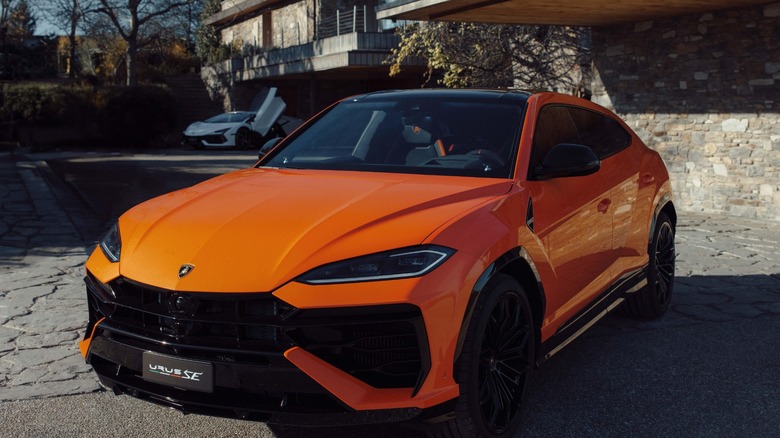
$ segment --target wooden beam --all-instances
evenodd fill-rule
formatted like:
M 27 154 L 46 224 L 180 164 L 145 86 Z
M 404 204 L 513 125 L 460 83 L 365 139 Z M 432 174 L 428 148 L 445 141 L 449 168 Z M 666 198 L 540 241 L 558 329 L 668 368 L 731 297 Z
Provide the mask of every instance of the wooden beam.
M 740 7 L 770 2 L 766 0 L 568 0 L 499 0 L 495 1 L 475 0 L 415 0 L 407 3 L 402 0 L 395 6 L 392 2 L 378 10 L 377 16 L 381 19 L 396 19 L 499 23 L 601 26 L 629 22 L 645 21 L 657 18 L 707 12 L 720 9 Z

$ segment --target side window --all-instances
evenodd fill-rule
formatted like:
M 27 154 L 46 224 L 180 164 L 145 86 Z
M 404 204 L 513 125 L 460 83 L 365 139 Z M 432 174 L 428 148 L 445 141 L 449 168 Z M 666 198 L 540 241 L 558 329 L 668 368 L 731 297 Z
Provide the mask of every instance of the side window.
M 547 153 L 555 146 L 562 143 L 568 143 L 583 144 L 577 128 L 566 106 L 550 105 L 541 109 L 534 133 L 532 158 L 531 163 L 531 169 L 538 167 Z
M 609 117 L 596 112 L 580 108 L 570 107 L 571 116 L 579 129 L 580 134 L 583 144 L 591 148 L 598 157 L 602 160 L 618 152 L 626 147 L 630 144 L 631 138 L 618 122 Z

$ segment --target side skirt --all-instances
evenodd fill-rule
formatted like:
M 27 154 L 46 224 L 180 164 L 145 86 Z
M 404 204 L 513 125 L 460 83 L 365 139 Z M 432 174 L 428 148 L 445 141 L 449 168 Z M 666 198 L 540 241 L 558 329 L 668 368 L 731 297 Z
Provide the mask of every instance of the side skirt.
M 636 293 L 647 284 L 647 265 L 637 270 L 627 273 L 620 278 L 588 307 L 584 309 L 560 327 L 558 331 L 546 341 L 542 343 L 540 354 L 537 357 L 537 366 L 545 361 L 558 352 L 606 315 L 610 311 L 622 303 L 627 295 Z

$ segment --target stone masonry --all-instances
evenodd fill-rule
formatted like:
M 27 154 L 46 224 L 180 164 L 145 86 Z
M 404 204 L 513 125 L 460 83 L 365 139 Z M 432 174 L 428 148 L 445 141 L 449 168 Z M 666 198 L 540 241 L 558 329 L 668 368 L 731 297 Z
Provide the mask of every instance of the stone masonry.
M 233 23 L 221 30 L 222 42 L 242 49 L 247 53 L 263 48 L 268 49 L 279 49 L 303 45 L 322 38 L 323 26 L 332 26 L 330 37 L 334 35 L 337 12 L 350 14 L 355 7 L 366 10 L 367 20 L 364 27 L 362 22 L 355 23 L 357 30 L 375 32 L 377 26 L 374 9 L 376 5 L 375 0 L 300 0 L 287 3 L 264 14 L 251 14 L 241 17 Z M 263 41 L 263 20 L 271 19 L 271 41 Z M 351 27 L 348 23 L 342 23 L 342 32 Z M 223 6 L 223 10 L 234 5 L 227 1 Z
M 78 351 L 77 345 L 83 333 L 87 318 L 84 286 L 81 280 L 86 253 L 83 240 L 68 219 L 66 214 L 40 175 L 36 163 L 29 161 L 16 163 L 5 153 L 0 155 L 0 275 L 0 401 L 66 394 L 90 392 L 99 389 L 96 379 Z
M 780 2 L 766 5 L 593 29 L 594 64 L 594 100 L 620 114 L 647 144 L 661 153 L 671 173 L 678 205 L 685 211 L 716 213 L 767 220 L 780 221 Z

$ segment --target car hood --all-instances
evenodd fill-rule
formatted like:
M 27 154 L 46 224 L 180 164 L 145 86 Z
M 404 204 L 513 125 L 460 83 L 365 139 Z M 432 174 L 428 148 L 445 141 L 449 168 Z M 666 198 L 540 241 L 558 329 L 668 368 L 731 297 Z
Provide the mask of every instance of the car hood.
M 185 135 L 196 136 L 205 135 L 213 133 L 218 130 L 234 128 L 241 125 L 241 123 L 232 122 L 226 123 L 216 123 L 196 122 L 191 124 L 185 129 L 184 133 Z
M 376 252 L 424 243 L 429 235 L 450 220 L 510 190 L 511 181 L 494 179 L 330 171 L 290 170 L 259 168 L 232 172 L 189 188 L 150 200 L 130 210 L 120 218 L 122 246 L 120 273 L 128 278 L 150 285 L 172 290 L 214 292 L 246 292 L 271 291 L 303 273 L 322 264 Z M 195 265 L 191 272 L 182 279 L 177 275 L 183 264 Z

